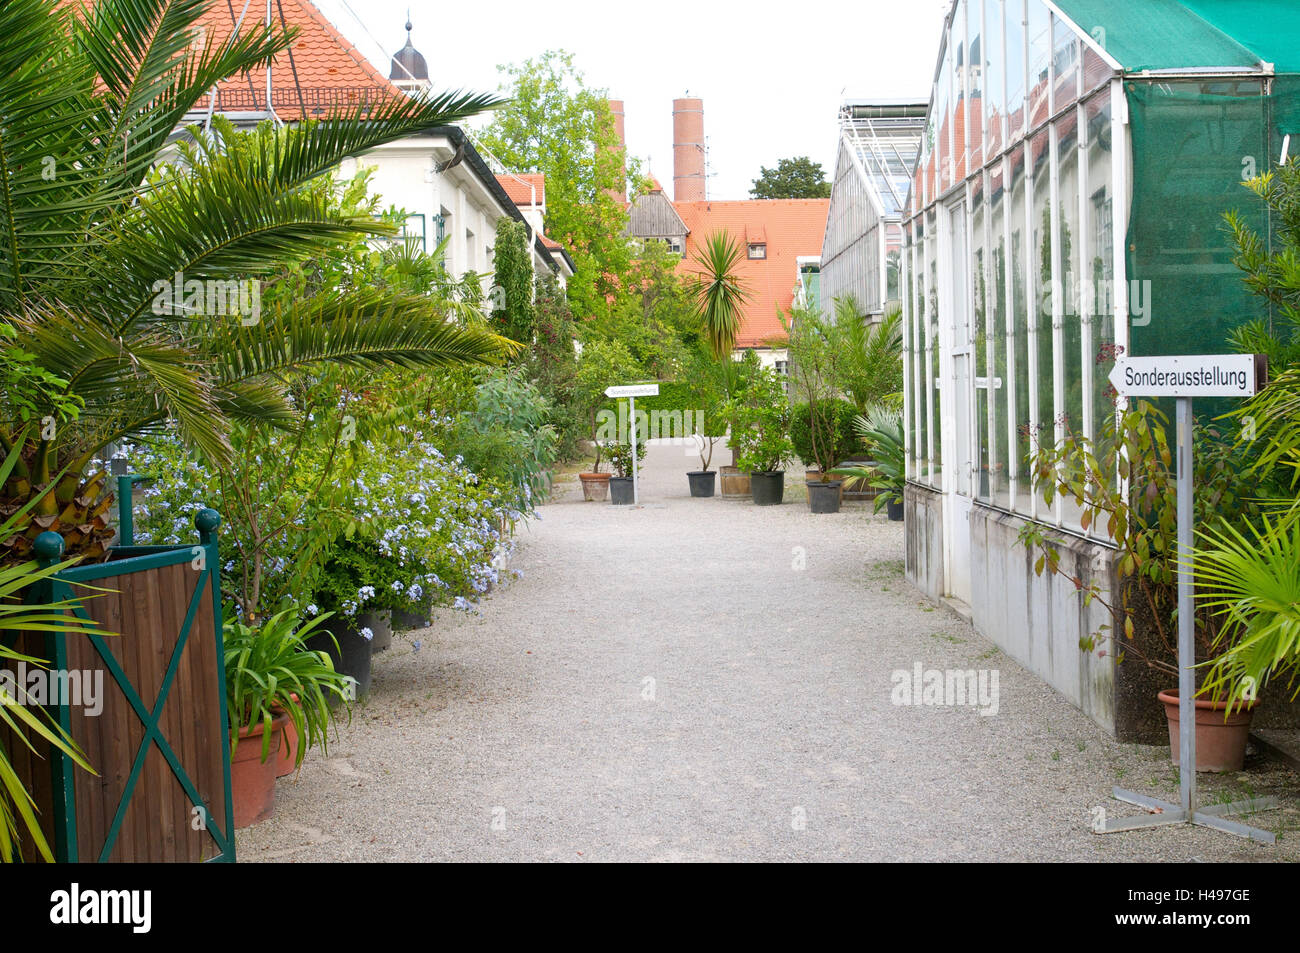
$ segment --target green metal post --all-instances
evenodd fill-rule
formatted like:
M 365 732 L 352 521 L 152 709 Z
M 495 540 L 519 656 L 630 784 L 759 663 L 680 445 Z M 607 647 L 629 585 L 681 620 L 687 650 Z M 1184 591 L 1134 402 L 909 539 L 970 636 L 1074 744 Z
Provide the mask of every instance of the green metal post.
M 128 474 L 117 476 L 119 519 L 119 545 L 134 545 L 133 517 L 133 487 L 138 477 Z
M 53 799 L 54 857 L 59 862 L 78 862 L 74 762 L 51 744 L 49 749 Z M 64 547 L 63 537 L 57 533 L 48 531 L 39 534 L 33 543 L 33 549 L 41 568 L 47 568 L 60 562 Z M 64 633 L 50 632 L 45 635 L 45 654 L 53 672 L 65 672 L 67 668 L 67 651 Z M 48 577 L 32 587 L 32 601 L 50 603 L 60 599 L 57 588 L 68 584 Z M 71 712 L 64 700 L 53 704 L 52 716 L 67 737 L 71 738 Z

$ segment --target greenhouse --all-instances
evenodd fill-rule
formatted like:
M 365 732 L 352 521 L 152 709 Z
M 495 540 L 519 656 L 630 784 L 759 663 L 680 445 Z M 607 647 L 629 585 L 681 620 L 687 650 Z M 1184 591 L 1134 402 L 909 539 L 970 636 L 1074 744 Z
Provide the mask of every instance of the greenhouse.
M 1163 0 L 1138 5 L 1120 0 L 959 0 L 948 15 L 938 59 L 925 139 L 904 212 L 905 353 L 908 448 L 908 575 L 929 594 L 952 600 L 982 632 L 1122 737 L 1130 719 L 1114 661 L 1079 651 L 1078 642 L 1100 622 L 1061 576 L 1037 576 L 1017 536 L 1027 520 L 1057 530 L 1059 554 L 1084 580 L 1109 580 L 1113 550 L 1102 526 L 1086 526 L 1072 500 L 1037 493 L 1025 465 L 1036 447 L 1058 445 L 1070 434 L 1097 438 L 1116 407 L 1107 377 L 1116 356 L 1224 352 L 1231 329 L 1264 312 L 1233 263 L 1224 213 L 1236 209 L 1257 228 L 1267 230 L 1261 205 L 1241 183 L 1294 153 L 1300 128 L 1300 8 L 1222 0 Z
M 862 309 L 871 314 L 882 314 L 890 302 L 899 301 L 899 262 L 902 246 L 902 210 L 924 131 L 927 104 L 896 100 L 863 100 L 846 102 L 840 109 L 840 132 L 827 225 L 822 250 L 823 300 L 829 310 L 834 299 L 852 295 Z

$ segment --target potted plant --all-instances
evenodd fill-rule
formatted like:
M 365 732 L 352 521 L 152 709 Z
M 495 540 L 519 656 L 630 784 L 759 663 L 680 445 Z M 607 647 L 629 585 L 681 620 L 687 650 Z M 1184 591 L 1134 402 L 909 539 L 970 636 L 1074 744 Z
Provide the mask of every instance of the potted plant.
M 756 505 L 777 505 L 782 502 L 784 486 L 784 467 L 794 453 L 788 435 L 788 405 L 782 384 L 774 371 L 764 369 L 758 374 L 752 386 L 730 404 L 729 415 L 733 421 L 732 441 L 737 451 L 737 466 L 749 473 L 751 482 L 751 498 Z
M 882 405 L 875 405 L 868 408 L 866 415 L 855 415 L 852 426 L 861 442 L 868 447 L 871 459 L 861 466 L 835 468 L 830 472 L 848 478 L 850 485 L 860 484 L 874 487 L 879 491 L 875 499 L 874 511 L 878 513 L 883 506 L 890 521 L 902 521 L 904 517 L 903 496 L 906 468 L 902 414 Z
M 689 381 L 687 392 L 694 406 L 695 431 L 693 436 L 701 463 L 700 470 L 687 472 L 690 495 L 696 498 L 709 498 L 715 495 L 718 472 L 710 470 L 715 444 L 727 434 L 727 425 L 722 410 L 725 399 L 731 359 L 719 360 L 704 351 L 697 351 L 687 370 Z
M 231 782 L 235 828 L 245 827 L 270 817 L 274 811 L 274 786 L 282 743 L 292 745 L 295 767 L 300 765 L 306 750 L 314 746 L 327 747 L 332 701 L 346 701 L 349 695 L 345 677 L 335 670 L 327 654 L 308 649 L 306 640 L 328 619 L 323 615 L 301 624 L 297 607 L 291 606 L 252 626 L 230 621 L 223 629 L 227 700 L 230 717 Z M 294 738 L 286 742 L 286 731 L 292 729 Z
M 606 451 L 614 474 L 609 481 L 611 503 L 615 505 L 630 505 L 634 502 L 633 471 L 633 454 L 630 442 L 616 442 L 609 443 Z M 646 443 L 638 442 L 636 449 L 636 460 L 638 464 L 644 459 L 646 452 Z
M 589 343 L 582 349 L 575 378 L 575 398 L 583 414 L 589 419 L 589 435 L 593 453 L 592 471 L 579 473 L 585 501 L 605 501 L 609 492 L 611 475 L 600 470 L 605 448 L 611 443 L 607 425 L 612 413 L 605 392 L 608 387 L 639 379 L 643 376 L 639 364 L 625 344 L 617 340 L 600 340 Z
M 1070 431 L 1057 447 L 1038 447 L 1030 457 L 1030 472 L 1049 506 L 1059 493 L 1080 502 L 1082 528 L 1103 527 L 1116 543 L 1116 591 L 1105 591 L 1099 582 L 1085 584 L 1061 567 L 1059 552 L 1040 524 L 1027 524 L 1020 530 L 1020 542 L 1039 554 L 1034 571 L 1064 575 L 1087 602 L 1096 602 L 1106 610 L 1112 622 L 1099 627 L 1081 645 L 1088 650 L 1136 660 L 1176 686 L 1179 673 L 1176 617 L 1178 582 L 1176 477 L 1164 413 L 1145 400 L 1110 417 L 1096 442 Z M 1203 578 L 1211 584 L 1207 592 L 1196 592 L 1194 626 L 1197 669 L 1197 771 L 1227 772 L 1241 769 L 1254 701 L 1241 693 L 1234 661 L 1221 661 L 1235 640 L 1255 629 L 1254 613 L 1234 603 L 1242 592 L 1237 574 L 1242 547 L 1256 545 L 1244 537 L 1216 534 L 1209 528 L 1232 524 L 1249 525 L 1259 518 L 1258 506 L 1240 450 L 1213 425 L 1194 425 L 1194 526 L 1211 547 Z M 1178 693 L 1175 686 L 1156 693 L 1165 710 L 1174 764 L 1178 762 Z

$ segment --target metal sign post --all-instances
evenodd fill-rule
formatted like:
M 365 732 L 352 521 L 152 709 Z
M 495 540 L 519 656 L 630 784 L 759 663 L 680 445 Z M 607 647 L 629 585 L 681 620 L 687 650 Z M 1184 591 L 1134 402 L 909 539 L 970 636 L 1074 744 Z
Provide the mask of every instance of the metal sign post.
M 1226 815 L 1247 813 L 1279 807 L 1276 797 L 1255 798 L 1198 809 L 1196 805 L 1196 773 L 1193 524 L 1193 428 L 1192 401 L 1194 397 L 1246 397 L 1254 395 L 1263 376 L 1263 363 L 1255 355 L 1192 355 L 1172 357 L 1120 358 L 1109 377 L 1120 397 L 1169 396 L 1176 398 L 1176 477 L 1178 578 L 1177 588 L 1178 622 L 1180 804 L 1174 804 L 1115 787 L 1112 792 L 1115 799 L 1140 806 L 1151 813 L 1131 818 L 1105 819 L 1094 828 L 1099 834 L 1180 823 L 1193 823 L 1269 844 L 1275 843 L 1275 834 L 1226 819 Z
M 657 396 L 659 392 L 659 384 L 650 384 L 611 386 L 605 390 L 606 396 L 612 398 L 627 397 L 629 401 L 630 433 L 630 442 L 632 453 L 633 483 L 634 498 L 633 505 L 639 505 L 639 484 L 637 454 L 637 431 L 635 411 L 635 396 Z

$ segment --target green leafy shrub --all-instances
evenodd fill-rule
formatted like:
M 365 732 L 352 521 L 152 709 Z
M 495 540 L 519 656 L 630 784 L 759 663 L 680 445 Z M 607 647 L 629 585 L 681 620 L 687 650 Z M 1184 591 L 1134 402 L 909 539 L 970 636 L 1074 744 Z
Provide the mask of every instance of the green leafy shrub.
M 834 398 L 824 401 L 828 405 L 823 414 L 818 416 L 819 441 L 826 449 L 823 453 L 838 464 L 861 450 L 861 442 L 854 428 L 855 408 L 848 401 Z M 795 455 L 807 466 L 817 465 L 813 444 L 812 415 L 808 404 L 802 402 L 791 406 L 789 434 Z

